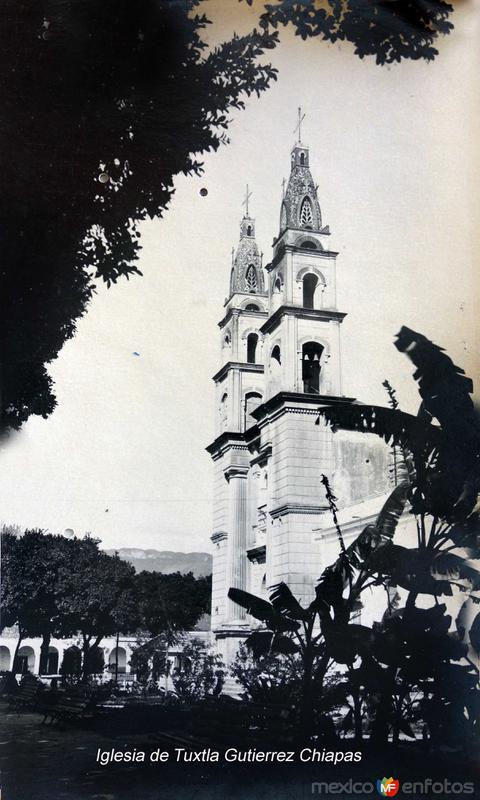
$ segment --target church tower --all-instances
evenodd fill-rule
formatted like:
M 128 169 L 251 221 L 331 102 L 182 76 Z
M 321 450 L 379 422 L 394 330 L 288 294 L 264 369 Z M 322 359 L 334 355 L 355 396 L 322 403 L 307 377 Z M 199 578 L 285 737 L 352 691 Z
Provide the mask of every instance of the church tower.
M 330 245 L 330 228 L 324 224 L 316 184 L 310 170 L 310 154 L 300 135 L 292 150 L 289 180 L 283 182 L 278 235 L 274 238 L 272 260 L 265 268 L 265 283 L 261 257 L 255 239 L 255 221 L 249 216 L 247 186 L 246 212 L 240 224 L 240 240 L 232 260 L 229 295 L 220 325 L 221 365 L 214 378 L 216 386 L 216 439 L 207 449 L 214 462 L 214 484 L 212 626 L 218 648 L 228 664 L 255 621 L 226 596 L 232 586 L 266 597 L 272 585 L 284 581 L 301 601 L 310 602 L 321 570 L 332 560 L 328 547 L 336 554 L 337 540 L 321 481 L 322 473 L 329 476 L 342 504 L 351 515 L 350 532 L 364 525 L 363 510 L 354 504 L 377 498 L 387 489 L 378 477 L 386 474 L 386 448 L 378 455 L 379 443 L 353 442 L 354 435 L 334 434 L 317 415 L 321 406 L 353 402 L 342 394 L 341 329 L 345 314 L 336 307 L 336 252 Z
M 219 323 L 221 363 L 220 368 L 214 376 L 216 399 L 216 439 L 208 449 L 214 461 L 214 531 L 212 537 L 215 552 L 212 582 L 212 625 L 227 660 L 231 660 L 248 626 L 244 612 L 226 597 L 230 585 L 247 590 L 248 578 L 248 564 L 247 551 L 251 521 L 249 515 L 248 487 L 250 467 L 250 454 L 244 434 L 256 422 L 252 415 L 265 396 L 262 327 L 268 316 L 268 293 L 266 289 L 261 255 L 255 238 L 255 220 L 249 215 L 249 191 L 247 186 L 245 203 L 246 211 L 240 223 L 240 237 L 236 252 L 232 250 L 232 262 L 228 297 L 225 303 L 225 314 Z

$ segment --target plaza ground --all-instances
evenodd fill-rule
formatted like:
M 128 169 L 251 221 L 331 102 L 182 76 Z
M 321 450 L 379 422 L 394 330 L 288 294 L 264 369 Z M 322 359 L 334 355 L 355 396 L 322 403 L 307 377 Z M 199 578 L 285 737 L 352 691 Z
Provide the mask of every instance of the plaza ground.
M 432 757 L 420 752 L 404 751 L 395 754 L 389 751 L 374 759 L 365 755 L 361 765 L 347 765 L 328 768 L 324 765 L 278 764 L 267 767 L 261 764 L 231 765 L 221 762 L 211 764 L 199 763 L 181 764 L 171 761 L 165 764 L 144 764 L 113 763 L 103 766 L 96 762 L 97 751 L 138 749 L 149 753 L 158 747 L 167 748 L 160 734 L 152 731 L 128 732 L 127 726 L 98 720 L 89 727 L 69 726 L 63 729 L 41 725 L 41 714 L 28 712 L 10 713 L 4 701 L 0 705 L 0 767 L 2 800 L 169 800 L 173 798 L 211 800 L 305 800 L 312 797 L 312 781 L 344 782 L 350 779 L 373 781 L 387 773 L 404 781 L 429 776 L 451 775 L 454 780 L 473 780 L 476 785 L 475 794 L 468 794 L 470 798 L 480 798 L 480 767 L 458 765 L 458 758 L 454 754 Z M 341 800 L 354 796 L 341 791 L 331 796 Z M 368 794 L 361 797 L 372 798 L 377 794 Z

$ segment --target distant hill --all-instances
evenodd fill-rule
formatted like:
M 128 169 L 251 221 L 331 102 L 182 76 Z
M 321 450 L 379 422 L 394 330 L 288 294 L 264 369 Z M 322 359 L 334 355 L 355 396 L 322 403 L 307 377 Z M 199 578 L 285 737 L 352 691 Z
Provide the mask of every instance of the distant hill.
M 169 551 L 159 551 L 152 549 L 145 550 L 137 548 L 120 548 L 116 550 L 106 550 L 110 554 L 117 552 L 122 559 L 132 564 L 137 572 L 144 570 L 149 571 L 156 571 L 166 573 L 180 572 L 184 574 L 191 572 L 197 577 L 209 575 L 212 571 L 212 558 L 210 554 L 205 552 L 194 552 L 188 553 Z

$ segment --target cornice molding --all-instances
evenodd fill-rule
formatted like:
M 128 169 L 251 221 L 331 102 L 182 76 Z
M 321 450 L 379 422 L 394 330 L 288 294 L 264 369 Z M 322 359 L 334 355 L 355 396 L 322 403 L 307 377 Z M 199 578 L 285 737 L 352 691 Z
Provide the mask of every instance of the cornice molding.
M 247 479 L 250 469 L 249 465 L 232 464 L 228 466 L 224 469 L 224 476 L 228 483 L 233 478 Z
M 260 329 L 261 334 L 267 334 L 273 331 L 277 327 L 284 315 L 290 315 L 298 318 L 307 320 L 334 321 L 341 323 L 346 316 L 346 312 L 342 312 L 332 309 L 307 309 L 299 306 L 287 305 L 282 305 L 269 317 Z
M 269 273 L 274 269 L 283 258 L 286 252 L 292 252 L 301 254 L 310 257 L 325 258 L 323 259 L 335 260 L 339 253 L 335 251 L 320 249 L 308 249 L 292 243 L 286 243 L 279 240 L 272 245 L 278 247 L 277 251 L 270 262 L 266 265 L 265 270 Z M 305 233 L 305 232 L 302 228 L 302 232 Z
M 289 412 L 303 414 L 318 414 L 319 408 L 324 406 L 345 405 L 349 405 L 355 402 L 355 398 L 323 395 L 308 394 L 282 391 L 275 395 L 252 411 L 252 416 L 261 423 L 268 416 L 270 420 L 275 411 L 281 414 Z
M 204 449 L 212 456 L 221 454 L 227 450 L 234 447 L 238 449 L 244 449 L 248 452 L 248 448 L 245 442 L 244 434 L 239 432 L 223 432 L 208 446 Z
M 319 505 L 296 503 L 287 503 L 270 511 L 270 516 L 274 519 L 290 514 L 322 514 L 330 509 L 328 505 Z
M 210 540 L 215 544 L 225 540 L 228 538 L 228 533 L 225 531 L 218 531 L 216 532 L 215 532 L 211 535 Z
M 272 448 L 271 443 L 265 447 L 254 457 L 250 460 L 250 464 L 252 467 L 258 464 L 258 465 L 263 466 L 268 460 L 272 454 Z
M 250 562 L 258 564 L 262 564 L 266 563 L 266 544 L 261 545 L 257 546 L 247 549 L 247 556 Z
M 238 638 L 244 639 L 248 633 L 252 630 L 252 626 L 248 623 L 234 623 L 221 623 L 219 627 L 212 627 L 212 631 L 217 639 Z
M 265 318 L 268 317 L 268 311 L 259 310 L 255 311 L 251 310 L 235 308 L 231 308 L 224 317 L 218 324 L 218 327 L 221 329 L 229 322 L 232 317 L 236 316 L 259 317 Z M 268 300 L 268 293 L 255 295 L 261 297 Z M 254 298 L 253 294 L 251 297 Z
M 220 382 L 227 374 L 230 369 L 237 369 L 241 372 L 258 373 L 264 373 L 264 365 L 245 362 L 237 362 L 229 361 L 211 378 L 215 382 Z

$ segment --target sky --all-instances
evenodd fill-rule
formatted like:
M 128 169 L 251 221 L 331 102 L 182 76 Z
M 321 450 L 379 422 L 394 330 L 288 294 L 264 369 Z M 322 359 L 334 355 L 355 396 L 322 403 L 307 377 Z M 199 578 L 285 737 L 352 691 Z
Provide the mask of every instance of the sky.
M 278 81 L 259 98 L 249 99 L 245 110 L 231 115 L 230 144 L 204 157 L 204 175 L 177 179 L 175 196 L 165 219 L 142 223 L 141 277 L 98 292 L 74 339 L 67 343 L 50 369 L 56 385 L 58 407 L 48 420 L 33 417 L 1 452 L 0 520 L 23 527 L 39 527 L 60 533 L 69 528 L 79 535 L 88 531 L 100 538 L 104 547 L 134 547 L 189 551 L 210 549 L 212 495 L 210 458 L 204 449 L 214 438 L 214 386 L 211 378 L 220 365 L 218 326 L 228 286 L 232 245 L 237 245 L 246 182 L 253 192 L 249 210 L 256 219 L 257 239 L 267 264 L 278 227 L 282 178 L 287 176 L 298 106 L 307 114 L 301 136 L 310 149 L 310 166 L 319 191 L 323 222 L 331 227 L 331 248 L 337 251 L 338 308 L 348 314 L 342 326 L 343 394 L 365 401 L 386 403 L 381 383 L 387 377 L 397 389 L 402 407 L 415 412 L 418 402 L 410 361 L 392 346 L 394 335 L 404 323 L 441 344 L 472 378 L 478 371 L 478 308 L 479 202 L 479 109 L 478 19 L 476 4 L 460 3 L 454 16 L 455 32 L 442 43 L 437 61 L 381 67 L 355 57 L 350 48 L 282 34 L 282 43 L 269 57 L 279 71 Z M 243 4 L 235 8 L 221 0 L 213 0 L 207 5 L 215 24 L 209 34 L 211 42 L 252 27 L 254 11 Z

